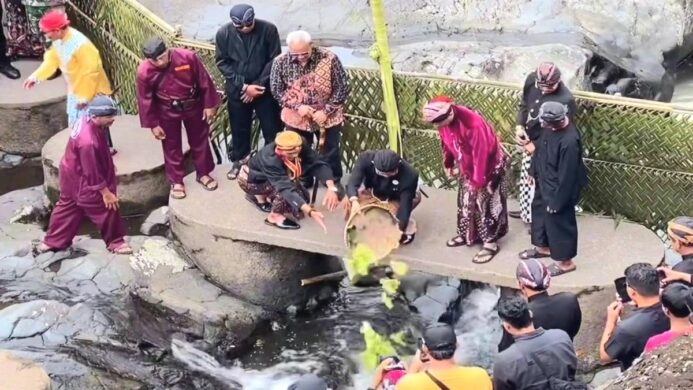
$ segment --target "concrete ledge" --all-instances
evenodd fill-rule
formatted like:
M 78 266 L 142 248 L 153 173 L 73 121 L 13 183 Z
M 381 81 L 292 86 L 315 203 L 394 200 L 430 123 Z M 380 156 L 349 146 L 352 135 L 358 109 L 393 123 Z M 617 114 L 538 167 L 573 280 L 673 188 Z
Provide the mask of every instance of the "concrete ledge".
M 24 60 L 13 63 L 22 73 L 22 77 L 18 80 L 11 80 L 5 77 L 0 77 L 0 122 L 0 150 L 12 154 L 16 154 L 24 156 L 36 156 L 40 155 L 42 147 L 49 138 L 67 126 L 66 103 L 66 94 L 67 88 L 64 78 L 60 77 L 37 85 L 32 91 L 25 90 L 22 86 L 23 81 L 41 64 L 37 61 Z
M 144 213 L 167 203 L 169 195 L 169 184 L 165 176 L 161 143 L 153 138 L 149 130 L 140 128 L 138 117 L 130 115 L 118 116 L 114 125 L 111 129 L 111 135 L 116 149 L 118 153 L 113 156 L 118 179 L 118 194 L 121 200 L 121 212 L 125 215 Z M 51 202 L 56 202 L 59 195 L 59 176 L 58 167 L 62 158 L 71 131 L 67 129 L 58 133 L 47 142 L 42 151 L 42 159 L 44 175 L 44 189 Z M 186 154 L 188 148 L 186 144 L 185 148 Z
M 336 256 L 344 256 L 346 251 L 343 241 L 344 222 L 341 211 L 328 215 L 326 222 L 329 234 L 325 235 L 311 220 L 302 220 L 302 229 L 295 231 L 283 231 L 263 224 L 264 215 L 248 203 L 236 182 L 223 179 L 226 167 L 217 167 L 215 177 L 219 178 L 220 188 L 214 192 L 204 191 L 191 175 L 185 178 L 189 197 L 183 200 L 172 200 L 169 204 L 173 234 L 182 237 L 206 237 L 212 241 L 241 240 Z M 499 242 L 502 251 L 491 262 L 481 265 L 473 264 L 471 260 L 480 247 L 447 248 L 444 242 L 456 233 L 456 191 L 427 189 L 430 199 L 425 198 L 414 213 L 419 229 L 416 239 L 411 245 L 396 250 L 391 257 L 406 261 L 413 269 L 508 287 L 516 287 L 515 272 L 519 251 L 531 247 L 529 237 L 519 220 L 511 219 L 510 233 Z M 621 276 L 628 265 L 637 262 L 659 263 L 663 255 L 663 245 L 655 234 L 641 225 L 625 222 L 617 224 L 613 219 L 591 215 L 580 215 L 578 219 L 580 237 L 576 271 L 553 279 L 552 286 L 553 290 L 578 292 L 611 286 L 615 278 Z M 182 241 L 194 257 L 200 243 Z M 220 264 L 219 270 L 227 259 L 220 255 L 214 260 Z M 208 262 L 205 268 L 213 266 Z M 514 203 L 510 209 L 518 207 Z

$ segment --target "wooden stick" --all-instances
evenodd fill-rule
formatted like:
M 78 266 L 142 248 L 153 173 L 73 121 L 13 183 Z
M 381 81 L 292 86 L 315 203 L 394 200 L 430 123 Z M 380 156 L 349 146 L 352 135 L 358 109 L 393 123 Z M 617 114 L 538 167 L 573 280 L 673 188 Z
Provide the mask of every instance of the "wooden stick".
M 314 277 L 303 279 L 301 281 L 301 286 L 305 286 L 322 282 L 331 281 L 335 281 L 340 280 L 348 275 L 346 271 L 339 271 L 337 272 L 320 275 Z

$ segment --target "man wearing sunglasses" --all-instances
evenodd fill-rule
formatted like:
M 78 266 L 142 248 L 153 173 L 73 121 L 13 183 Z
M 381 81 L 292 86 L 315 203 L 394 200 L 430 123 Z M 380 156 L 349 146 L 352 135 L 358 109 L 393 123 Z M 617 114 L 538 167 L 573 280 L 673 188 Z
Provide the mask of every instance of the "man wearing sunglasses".
M 226 82 L 227 104 L 232 135 L 232 145 L 228 155 L 233 165 L 227 175 L 228 180 L 236 180 L 242 164 L 248 161 L 251 151 L 251 130 L 254 112 L 259 121 L 265 144 L 272 142 L 281 128 L 278 104 L 267 90 L 272 62 L 281 52 L 281 43 L 277 28 L 274 24 L 255 18 L 255 12 L 252 6 L 245 4 L 236 4 L 230 11 L 230 22 L 219 29 L 216 35 L 216 63 Z
M 344 120 L 344 105 L 349 93 L 347 75 L 338 57 L 327 49 L 313 47 L 311 35 L 305 31 L 295 31 L 287 34 L 288 53 L 278 56 L 272 66 L 270 81 L 272 94 L 282 107 L 281 118 L 288 129 L 297 131 L 302 135 L 309 145 L 313 144 L 317 132 L 322 137 L 320 158 L 329 164 L 334 175 L 337 186 L 341 187 L 340 180 L 342 176 L 340 145 L 342 127 Z
M 357 213 L 362 204 L 366 204 L 378 202 L 387 202 L 389 210 L 397 217 L 402 235 L 399 243 L 405 245 L 411 243 L 414 239 L 416 232 L 416 223 L 411 217 L 412 210 L 421 202 L 421 193 L 418 189 L 418 183 L 419 175 L 418 171 L 405 161 L 395 152 L 391 150 L 363 151 L 354 166 L 347 185 L 347 197 L 342 201 L 348 217 L 351 213 Z
M 535 149 L 535 143 L 541 133 L 541 127 L 539 117 L 539 110 L 542 104 L 549 101 L 558 102 L 567 106 L 570 121 L 574 123 L 575 115 L 577 108 L 574 97 L 571 92 L 561 80 L 561 71 L 553 62 L 543 62 L 532 72 L 527 76 L 517 116 L 516 137 L 517 144 L 523 148 L 523 156 L 521 170 L 519 198 L 520 206 L 520 211 L 509 211 L 508 216 L 521 219 L 527 225 L 531 224 L 531 206 L 535 188 L 533 183 L 529 178 L 528 172 Z

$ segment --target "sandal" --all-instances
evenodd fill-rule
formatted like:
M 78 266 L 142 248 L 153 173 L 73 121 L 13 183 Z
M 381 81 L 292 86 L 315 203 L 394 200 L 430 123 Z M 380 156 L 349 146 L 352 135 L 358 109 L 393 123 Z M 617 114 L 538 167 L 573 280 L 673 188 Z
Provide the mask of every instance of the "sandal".
M 271 210 L 272 206 L 271 206 L 270 202 L 264 202 L 262 203 L 257 200 L 255 196 L 249 194 L 245 194 L 245 199 L 255 206 L 258 209 L 263 212 L 267 213 L 271 212 Z
M 546 258 L 550 257 L 550 254 L 547 254 L 540 252 L 535 248 L 531 248 L 523 251 L 518 254 L 519 258 L 523 260 L 533 259 Z
M 473 263 L 478 264 L 482 264 L 490 262 L 495 256 L 499 251 L 500 248 L 497 245 L 496 248 L 492 248 L 484 247 L 476 254 L 472 260 Z
M 552 277 L 556 277 L 576 270 L 577 266 L 570 269 L 564 269 L 559 267 L 558 264 L 554 263 L 548 266 L 548 270 L 551 276 Z
M 38 243 L 33 247 L 33 252 L 35 256 L 38 255 L 48 252 L 52 252 L 56 251 L 55 249 L 50 247 L 43 242 L 42 241 Z
M 405 245 L 409 244 L 413 241 L 415 237 L 415 233 L 411 234 L 402 234 L 401 238 L 400 239 L 400 243 L 401 245 Z
M 227 172 L 226 176 L 228 180 L 235 180 L 238 176 L 240 172 L 241 166 L 242 165 L 238 162 L 234 162 L 232 165 L 231 169 Z
M 217 189 L 218 185 L 217 181 L 210 177 L 210 176 L 207 175 L 202 177 L 195 180 L 202 185 L 205 190 L 209 191 L 213 191 Z M 207 180 L 203 182 L 203 177 L 204 179 L 206 176 Z
M 184 188 L 176 188 L 173 184 L 171 187 L 170 193 L 170 197 L 174 199 L 183 199 L 187 196 L 186 192 Z
M 115 248 L 110 250 L 111 253 L 122 255 L 129 255 L 133 253 L 133 249 L 126 243 L 124 243 Z
M 463 237 L 461 236 L 457 236 L 451 239 L 446 242 L 446 246 L 451 247 L 456 247 L 466 245 L 466 243 Z
M 265 224 L 286 230 L 295 230 L 300 229 L 300 225 L 292 220 L 288 218 L 286 218 L 281 222 L 272 222 L 267 219 L 264 220 Z

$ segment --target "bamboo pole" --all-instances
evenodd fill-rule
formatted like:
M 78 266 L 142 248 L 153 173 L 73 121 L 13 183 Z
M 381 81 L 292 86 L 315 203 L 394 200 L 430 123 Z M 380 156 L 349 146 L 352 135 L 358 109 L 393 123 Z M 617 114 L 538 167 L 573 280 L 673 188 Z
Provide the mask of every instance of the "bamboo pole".
M 301 286 L 305 286 L 323 282 L 330 281 L 338 281 L 342 279 L 347 276 L 347 271 L 338 271 L 332 273 L 320 275 L 311 278 L 301 279 Z
M 389 47 L 386 20 L 382 0 L 370 0 L 375 32 L 376 47 L 376 53 L 370 54 L 379 62 L 383 93 L 384 103 L 384 108 L 386 116 L 388 131 L 389 147 L 393 150 L 401 154 L 401 130 L 398 109 L 394 91 L 392 63 Z

